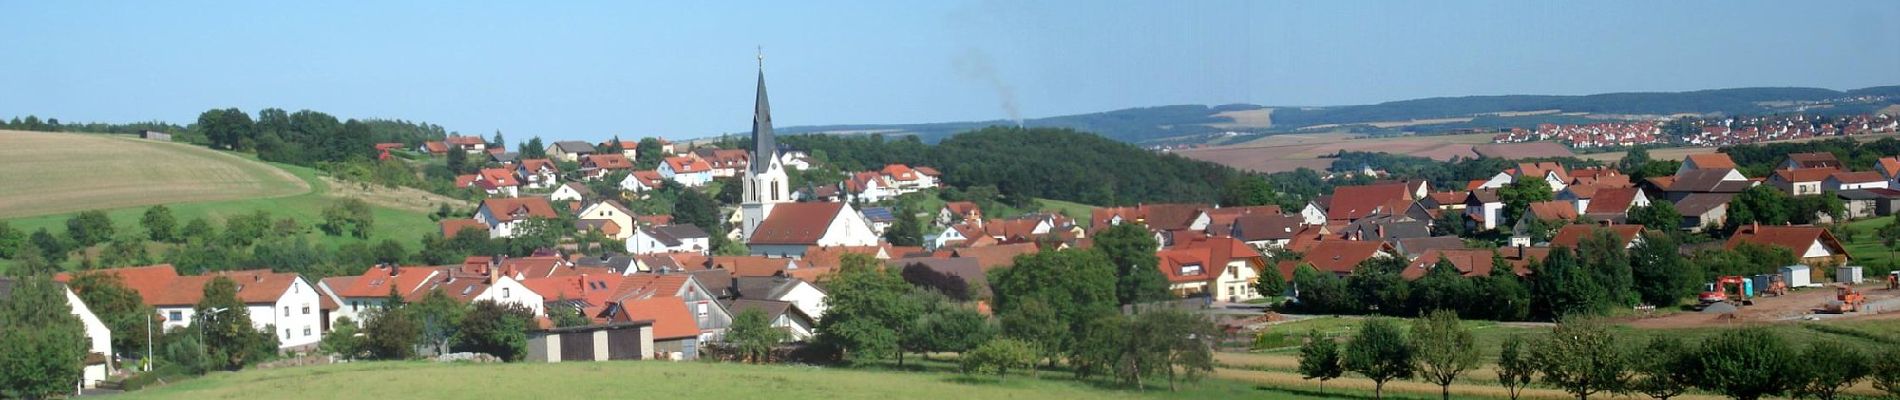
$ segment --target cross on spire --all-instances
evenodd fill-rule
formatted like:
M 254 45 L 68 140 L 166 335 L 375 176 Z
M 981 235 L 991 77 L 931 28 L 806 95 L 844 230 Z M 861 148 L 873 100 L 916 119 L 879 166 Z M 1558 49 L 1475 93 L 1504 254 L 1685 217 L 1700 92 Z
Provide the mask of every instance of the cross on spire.
M 757 58 L 759 66 L 759 69 L 763 70 L 763 62 L 764 58 L 762 50 L 762 46 L 758 46 L 756 49 L 757 53 Z

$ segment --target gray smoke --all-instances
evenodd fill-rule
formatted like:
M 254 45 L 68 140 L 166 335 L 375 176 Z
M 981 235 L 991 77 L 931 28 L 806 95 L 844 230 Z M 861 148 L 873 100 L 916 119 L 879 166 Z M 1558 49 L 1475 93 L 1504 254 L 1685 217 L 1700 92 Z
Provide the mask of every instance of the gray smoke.
M 966 78 L 977 80 L 986 84 L 994 91 L 999 100 L 1001 106 L 1007 117 L 1019 127 L 1024 124 L 1018 106 L 1013 87 L 1003 80 L 993 67 L 991 59 L 985 52 L 975 48 L 969 48 L 953 59 L 953 65 L 960 75 Z

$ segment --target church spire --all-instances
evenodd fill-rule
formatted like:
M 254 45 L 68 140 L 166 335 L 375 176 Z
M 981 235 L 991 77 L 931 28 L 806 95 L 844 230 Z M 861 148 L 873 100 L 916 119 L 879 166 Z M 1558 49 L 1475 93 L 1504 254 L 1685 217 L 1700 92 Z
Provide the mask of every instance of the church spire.
M 763 172 L 776 156 L 776 145 L 773 135 L 769 104 L 763 70 L 763 55 L 761 50 L 758 54 L 759 67 L 754 121 L 751 134 L 754 144 L 753 154 L 750 164 L 751 169 L 756 172 Z

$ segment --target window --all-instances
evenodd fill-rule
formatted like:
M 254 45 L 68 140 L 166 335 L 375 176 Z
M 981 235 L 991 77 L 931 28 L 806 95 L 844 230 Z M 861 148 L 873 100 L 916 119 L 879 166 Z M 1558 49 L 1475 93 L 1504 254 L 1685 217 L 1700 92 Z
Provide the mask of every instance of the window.
M 1180 275 L 1198 275 L 1202 273 L 1202 269 L 1200 265 L 1196 264 L 1197 265 L 1185 265 L 1180 268 Z
M 183 319 L 181 311 L 170 311 L 167 319 L 171 321 L 182 321 Z
M 697 315 L 704 317 L 708 312 L 708 308 L 707 304 L 703 303 L 696 304 L 697 308 Z
M 287 339 L 291 338 L 292 331 L 288 328 L 287 327 L 284 331 L 283 339 Z
M 510 298 L 510 294 L 511 294 L 510 288 L 502 288 L 501 295 L 502 298 L 507 299 L 505 298 Z
M 307 326 L 306 325 L 303 329 L 303 335 L 304 337 L 308 337 L 312 335 L 312 331 L 311 327 Z
M 283 315 L 287 317 L 291 315 L 291 312 L 290 307 L 284 305 L 283 310 Z
M 302 306 L 302 314 L 305 315 L 310 315 L 311 313 L 311 307 L 307 304 L 306 304 Z
M 778 181 L 773 181 L 771 185 L 772 200 L 776 201 L 780 200 L 779 191 L 780 186 Z

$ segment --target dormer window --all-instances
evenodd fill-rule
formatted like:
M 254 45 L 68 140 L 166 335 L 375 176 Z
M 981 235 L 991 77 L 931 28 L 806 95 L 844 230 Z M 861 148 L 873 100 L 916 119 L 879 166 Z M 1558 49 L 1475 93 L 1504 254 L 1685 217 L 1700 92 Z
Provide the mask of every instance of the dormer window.
M 1180 275 L 1187 276 L 1198 275 L 1202 273 L 1202 266 L 1198 264 L 1191 264 L 1180 267 Z

